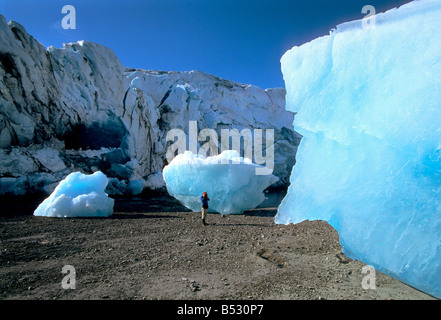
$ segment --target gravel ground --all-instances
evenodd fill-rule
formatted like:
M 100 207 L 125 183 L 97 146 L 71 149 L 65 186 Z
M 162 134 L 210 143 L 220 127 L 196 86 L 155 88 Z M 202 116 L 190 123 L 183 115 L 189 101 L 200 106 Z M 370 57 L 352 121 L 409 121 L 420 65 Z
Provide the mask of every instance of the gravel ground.
M 189 212 L 170 197 L 157 195 L 148 198 L 116 199 L 114 214 L 108 218 L 55 218 L 35 217 L 31 214 L 41 199 L 1 199 L 0 234 L 0 299 L 63 300 L 121 300 L 126 299 L 145 300 L 221 300 L 225 299 L 244 300 L 428 300 L 435 299 L 378 271 L 375 272 L 375 289 L 363 289 L 362 279 L 371 273 L 362 273 L 363 263 L 347 258 L 341 251 L 337 232 L 324 221 L 303 222 L 295 225 L 278 225 L 274 223 L 275 207 L 250 210 L 244 214 L 224 217 L 218 214 L 208 214 L 208 226 L 202 226 L 199 213 Z M 68 271 L 62 272 L 64 266 L 71 266 Z

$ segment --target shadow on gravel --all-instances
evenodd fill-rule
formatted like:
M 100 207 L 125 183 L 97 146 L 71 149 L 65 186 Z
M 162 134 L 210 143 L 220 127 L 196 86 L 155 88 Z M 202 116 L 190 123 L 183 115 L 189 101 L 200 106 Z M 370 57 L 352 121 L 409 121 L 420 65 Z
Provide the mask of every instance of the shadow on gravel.
M 114 213 L 113 215 L 108 218 L 109 219 L 142 219 L 149 218 L 147 219 L 156 218 L 164 218 L 168 219 L 175 218 L 183 218 L 178 216 L 164 215 L 154 215 L 138 213 L 132 213 L 134 214 L 126 213 Z
M 4 195 L 0 195 L 0 217 L 28 216 L 33 215 L 33 213 L 38 206 L 47 196 L 39 195 L 28 195 L 20 196 Z
M 139 196 L 131 197 L 110 197 L 115 200 L 114 205 L 114 214 L 108 218 L 121 219 L 132 219 L 149 218 L 166 217 L 166 216 L 146 215 L 149 213 L 166 213 L 191 212 L 191 210 L 182 205 L 180 202 L 165 192 L 150 192 Z M 27 216 L 32 216 L 34 211 L 38 206 L 49 195 L 27 195 L 23 196 L 0 196 L 0 217 Z M 270 217 L 274 217 L 277 212 L 277 207 L 284 193 L 272 192 L 274 193 L 267 193 L 267 199 L 258 208 L 251 210 L 244 211 L 244 216 Z M 170 218 L 175 216 L 167 216 Z
M 175 199 L 167 194 L 158 194 L 158 195 L 147 197 L 133 197 L 129 198 L 127 197 L 115 198 L 114 212 L 122 212 L 130 214 L 146 214 L 144 213 L 171 212 L 175 213 L 178 212 L 190 212 L 192 211 L 185 207 Z
M 277 213 L 277 207 L 273 207 L 271 208 L 259 208 L 245 211 L 244 214 L 245 216 L 249 216 L 268 217 L 275 217 L 275 216 Z

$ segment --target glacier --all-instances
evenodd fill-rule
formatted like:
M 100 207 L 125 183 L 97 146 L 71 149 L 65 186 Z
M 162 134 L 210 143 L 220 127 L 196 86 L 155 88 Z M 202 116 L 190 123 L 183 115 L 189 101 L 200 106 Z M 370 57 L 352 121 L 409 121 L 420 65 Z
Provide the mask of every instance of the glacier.
M 281 224 L 297 223 L 306 220 L 326 220 L 338 231 L 343 252 L 420 290 L 440 298 L 441 294 L 441 50 L 441 2 L 432 0 L 410 2 L 400 7 L 376 15 L 374 28 L 363 28 L 362 20 L 344 23 L 331 30 L 330 34 L 293 48 L 282 55 L 281 64 L 287 91 L 287 109 L 298 113 L 293 123 L 295 130 L 303 136 L 297 151 L 297 161 L 291 174 L 288 192 L 278 209 L 274 222 Z
M 124 66 L 112 50 L 102 45 L 88 41 L 82 41 L 64 44 L 62 48 L 51 47 L 46 48 L 19 23 L 14 21 L 7 22 L 0 13 L 0 195 L 35 194 L 50 194 L 61 180 L 70 173 L 78 171 L 90 174 L 97 171 L 103 172 L 110 180 L 105 192 L 112 195 L 134 195 L 145 189 L 166 189 L 162 177 L 162 169 L 167 162 L 166 155 L 169 143 L 166 138 L 169 130 L 178 129 L 189 132 L 189 121 L 196 121 L 200 131 L 206 128 L 215 130 L 220 137 L 222 129 L 274 129 L 275 155 L 274 174 L 279 177 L 278 186 L 287 186 L 292 168 L 295 162 L 295 154 L 300 137 L 292 128 L 294 113 L 285 110 L 285 88 L 264 89 L 224 79 L 198 71 L 166 71 L 144 70 Z
M 222 215 L 233 214 L 241 214 L 246 210 L 253 209 L 265 200 L 264 189 L 277 182 L 279 178 L 271 174 L 262 175 L 256 174 L 256 167 L 263 167 L 253 163 L 250 159 L 241 157 L 237 150 L 226 150 L 218 155 L 205 157 L 199 154 L 194 154 L 190 151 L 179 154 L 163 169 L 163 175 L 168 193 L 194 212 L 201 212 L 201 205 L 200 198 L 203 192 L 207 192 L 210 199 L 209 204 L 209 212 L 217 212 Z
M 78 172 L 72 172 L 66 178 L 60 182 L 51 195 L 40 204 L 34 212 L 34 216 L 57 217 L 107 217 L 113 214 L 114 199 L 110 198 L 104 191 L 108 183 L 108 178 L 100 170 L 89 175 Z

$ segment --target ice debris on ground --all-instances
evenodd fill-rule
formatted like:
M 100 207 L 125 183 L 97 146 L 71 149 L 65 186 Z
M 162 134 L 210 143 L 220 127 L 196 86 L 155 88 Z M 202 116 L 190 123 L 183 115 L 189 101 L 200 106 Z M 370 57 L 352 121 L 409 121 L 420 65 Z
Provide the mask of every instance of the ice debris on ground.
M 100 170 L 90 175 L 87 175 L 80 172 L 74 172 L 68 175 L 65 179 L 60 182 L 51 195 L 40 204 L 34 212 L 34 216 L 59 217 L 107 217 L 113 214 L 114 199 L 108 197 L 104 190 L 107 187 L 108 179 Z
M 246 210 L 255 208 L 265 200 L 264 190 L 271 185 L 279 180 L 273 174 L 261 175 L 256 174 L 256 168 L 263 167 L 253 163 L 247 158 L 240 157 L 238 152 L 234 150 L 227 150 L 216 156 L 206 157 L 195 155 L 189 151 L 177 155 L 163 170 L 163 175 L 168 193 L 194 212 L 201 211 L 200 198 L 203 192 L 207 192 L 210 199 L 209 204 L 209 211 L 223 214 L 241 214 Z
M 374 29 L 362 28 L 362 21 L 354 21 L 340 25 L 328 35 L 291 49 L 282 58 L 282 68 L 287 90 L 287 109 L 297 112 L 293 127 L 303 136 L 297 155 L 297 162 L 293 170 L 287 195 L 280 205 L 275 221 L 284 224 L 318 219 L 327 221 L 338 231 L 342 247 L 345 253 L 434 296 L 441 297 L 441 64 L 441 1 L 426 0 L 411 2 L 399 8 L 376 15 Z

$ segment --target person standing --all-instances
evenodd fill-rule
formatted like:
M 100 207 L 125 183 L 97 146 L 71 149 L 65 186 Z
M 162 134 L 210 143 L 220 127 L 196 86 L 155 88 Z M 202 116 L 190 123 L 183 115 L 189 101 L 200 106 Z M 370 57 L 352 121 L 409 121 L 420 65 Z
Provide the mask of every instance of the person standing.
M 203 192 L 203 194 L 201 197 L 201 201 L 202 225 L 207 225 L 206 220 L 206 218 L 208 210 L 208 201 L 210 200 L 207 194 L 207 192 Z

